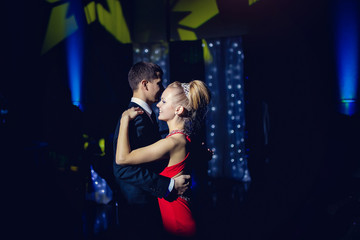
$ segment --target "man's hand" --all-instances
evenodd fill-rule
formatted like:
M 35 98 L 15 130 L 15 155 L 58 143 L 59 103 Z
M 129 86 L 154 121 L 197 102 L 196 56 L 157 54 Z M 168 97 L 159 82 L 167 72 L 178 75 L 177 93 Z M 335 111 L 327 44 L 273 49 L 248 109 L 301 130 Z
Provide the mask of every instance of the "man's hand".
M 188 188 L 190 183 L 190 175 L 181 175 L 179 176 L 174 178 L 175 183 L 174 186 L 175 190 L 176 190 L 178 195 L 182 195 Z

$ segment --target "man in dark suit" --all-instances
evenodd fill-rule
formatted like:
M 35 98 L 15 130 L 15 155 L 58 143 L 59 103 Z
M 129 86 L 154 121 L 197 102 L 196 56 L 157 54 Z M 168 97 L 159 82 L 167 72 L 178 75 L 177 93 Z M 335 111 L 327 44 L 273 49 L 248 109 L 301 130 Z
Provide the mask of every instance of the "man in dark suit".
M 121 192 L 127 203 L 126 208 L 121 208 L 126 211 L 120 212 L 120 222 L 123 222 L 123 228 L 128 233 L 127 237 L 136 238 L 152 235 L 152 237 L 159 236 L 162 228 L 161 218 L 157 198 L 164 198 L 183 193 L 188 187 L 188 181 L 191 176 L 183 175 L 173 179 L 158 175 L 167 165 L 169 161 L 163 160 L 150 163 L 138 165 L 117 165 L 114 159 L 113 167 L 115 178 L 120 187 Z M 138 115 L 130 124 L 129 129 L 129 134 L 130 146 L 132 150 L 149 145 L 161 139 L 155 115 L 150 106 L 159 100 L 163 88 L 162 81 L 163 70 L 157 65 L 152 63 L 143 62 L 139 62 L 130 69 L 128 76 L 128 80 L 133 93 L 129 107 L 139 107 L 143 109 L 145 114 Z M 116 154 L 116 149 L 120 124 L 119 120 L 114 135 L 114 157 Z

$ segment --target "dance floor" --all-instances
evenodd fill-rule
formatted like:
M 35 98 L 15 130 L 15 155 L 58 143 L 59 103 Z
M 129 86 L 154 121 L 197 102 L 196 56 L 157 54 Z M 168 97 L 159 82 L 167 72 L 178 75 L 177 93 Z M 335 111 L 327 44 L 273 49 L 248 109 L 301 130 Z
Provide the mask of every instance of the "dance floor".
M 314 191 L 304 196 L 298 197 L 289 190 L 293 187 L 275 180 L 265 179 L 248 183 L 243 183 L 226 179 L 209 179 L 208 185 L 203 187 L 201 192 L 194 192 L 194 211 L 198 224 L 199 233 L 197 239 L 289 239 L 293 240 L 308 239 L 342 239 L 346 240 L 360 239 L 360 176 L 351 176 L 344 186 L 334 186 L 333 191 Z M 36 239 L 91 239 L 95 240 L 110 239 L 125 239 L 121 234 L 125 231 L 119 223 L 123 206 L 113 201 L 107 204 L 99 204 L 84 199 L 82 190 L 76 184 L 79 180 L 77 174 L 69 172 L 51 173 L 40 173 L 34 170 L 32 178 L 22 184 L 23 188 L 17 190 L 19 197 L 14 208 L 21 211 L 15 214 L 12 210 L 11 221 L 14 228 L 10 230 L 9 239 L 17 239 L 18 234 Z M 152 239 L 151 232 L 148 239 Z

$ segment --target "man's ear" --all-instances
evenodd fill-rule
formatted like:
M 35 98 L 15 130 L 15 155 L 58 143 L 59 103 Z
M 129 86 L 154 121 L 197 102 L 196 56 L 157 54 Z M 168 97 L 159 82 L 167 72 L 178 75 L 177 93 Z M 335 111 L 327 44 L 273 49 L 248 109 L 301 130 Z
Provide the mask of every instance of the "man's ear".
M 141 80 L 140 84 L 141 88 L 145 89 L 143 90 L 148 90 L 147 86 L 148 82 L 148 81 L 144 79 L 142 80 Z

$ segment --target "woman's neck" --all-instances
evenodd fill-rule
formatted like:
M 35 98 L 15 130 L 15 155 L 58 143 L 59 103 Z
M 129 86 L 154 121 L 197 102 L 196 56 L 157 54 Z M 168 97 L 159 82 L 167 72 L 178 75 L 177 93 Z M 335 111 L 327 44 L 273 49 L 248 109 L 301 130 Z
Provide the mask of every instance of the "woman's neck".
M 169 132 L 171 132 L 177 130 L 184 130 L 185 125 L 183 121 L 179 122 L 181 121 L 168 121 L 167 124 L 168 124 Z

